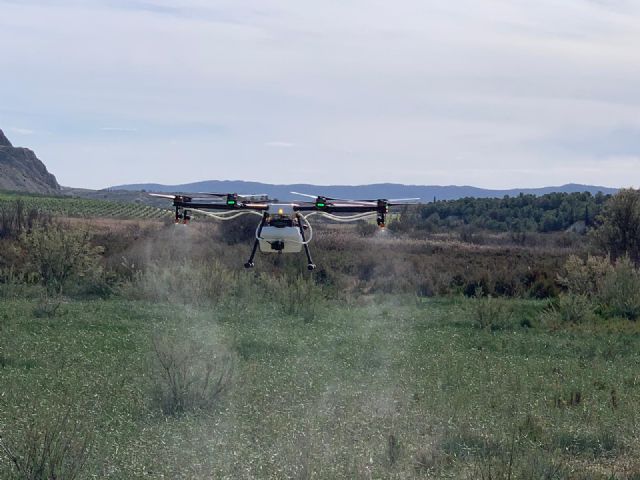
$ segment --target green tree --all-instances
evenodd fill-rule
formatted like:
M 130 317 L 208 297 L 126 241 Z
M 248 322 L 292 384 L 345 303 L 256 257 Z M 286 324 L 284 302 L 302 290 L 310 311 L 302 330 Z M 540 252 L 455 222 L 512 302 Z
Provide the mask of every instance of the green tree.
M 612 260 L 627 255 L 637 266 L 640 260 L 640 191 L 633 189 L 622 189 L 609 200 L 605 206 L 603 212 L 599 218 L 600 224 L 594 235 L 599 246 L 610 255 Z

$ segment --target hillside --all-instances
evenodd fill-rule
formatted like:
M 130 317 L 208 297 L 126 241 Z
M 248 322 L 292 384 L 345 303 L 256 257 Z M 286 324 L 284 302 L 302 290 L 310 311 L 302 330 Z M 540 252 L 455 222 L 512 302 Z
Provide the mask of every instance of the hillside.
M 0 190 L 7 190 L 44 194 L 59 193 L 60 187 L 54 175 L 48 172 L 47 168 L 37 157 L 33 151 L 27 148 L 14 147 L 2 131 L 0 129 Z
M 144 184 L 135 184 L 115 186 L 112 190 L 142 190 L 160 192 L 227 192 L 268 194 L 270 197 L 282 200 L 302 199 L 289 192 L 294 191 L 312 194 L 319 194 L 337 198 L 409 198 L 418 197 L 424 202 L 432 201 L 435 197 L 438 200 L 453 200 L 467 197 L 484 198 L 501 198 L 507 195 L 513 197 L 521 193 L 526 194 L 541 195 L 558 192 L 563 193 L 589 192 L 595 194 L 599 191 L 606 194 L 616 193 L 617 189 L 599 186 L 573 184 L 536 188 L 528 188 L 501 190 L 484 189 L 470 186 L 407 185 L 387 183 L 351 186 L 347 185 L 331 185 L 327 186 L 307 184 L 276 185 L 256 182 L 212 180 L 178 185 Z

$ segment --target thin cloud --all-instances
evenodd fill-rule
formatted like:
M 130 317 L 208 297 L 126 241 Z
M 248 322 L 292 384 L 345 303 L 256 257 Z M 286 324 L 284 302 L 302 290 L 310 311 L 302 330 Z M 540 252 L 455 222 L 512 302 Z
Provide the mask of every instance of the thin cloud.
M 10 127 L 9 130 L 14 133 L 21 135 L 31 135 L 35 134 L 35 131 L 30 129 L 21 128 L 15 127 Z
M 110 132 L 117 132 L 134 133 L 138 131 L 138 130 L 133 128 L 117 127 L 101 127 L 100 129 L 101 131 Z
M 263 144 L 268 147 L 279 148 L 291 148 L 295 146 L 295 144 L 290 142 L 280 141 L 270 141 Z

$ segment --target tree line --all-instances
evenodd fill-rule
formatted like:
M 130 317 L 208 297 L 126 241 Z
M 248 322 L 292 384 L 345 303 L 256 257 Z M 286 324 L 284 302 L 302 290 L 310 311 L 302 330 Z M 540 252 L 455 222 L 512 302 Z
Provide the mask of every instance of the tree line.
M 464 226 L 472 226 L 482 229 L 497 232 L 538 232 L 542 233 L 564 231 L 576 225 L 581 228 L 594 226 L 610 196 L 600 192 L 594 195 L 588 192 L 581 193 L 554 193 L 538 196 L 530 194 L 500 198 L 475 198 L 469 197 L 455 200 L 437 201 L 414 207 L 407 207 L 392 223 L 391 228 L 400 232 L 419 230 L 430 232 L 446 231 Z

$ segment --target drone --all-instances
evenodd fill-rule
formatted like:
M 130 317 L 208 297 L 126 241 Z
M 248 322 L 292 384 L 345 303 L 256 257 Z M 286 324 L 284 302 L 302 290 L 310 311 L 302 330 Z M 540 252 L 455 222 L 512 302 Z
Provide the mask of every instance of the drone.
M 377 226 L 384 228 L 387 215 L 391 207 L 415 204 L 418 198 L 404 199 L 346 200 L 295 192 L 290 193 L 310 198 L 314 201 L 282 203 L 269 199 L 268 195 L 260 194 L 241 195 L 236 193 L 161 194 L 150 192 L 151 196 L 171 199 L 175 208 L 175 224 L 188 224 L 192 213 L 198 213 L 222 221 L 232 220 L 243 215 L 251 214 L 261 217 L 255 233 L 255 239 L 250 256 L 244 267 L 249 268 L 254 267 L 254 259 L 258 249 L 263 253 L 299 253 L 304 249 L 308 263 L 307 268 L 311 271 L 316 268 L 311 256 L 309 245 L 313 237 L 313 230 L 309 218 L 316 215 L 338 222 L 351 222 L 376 217 Z

